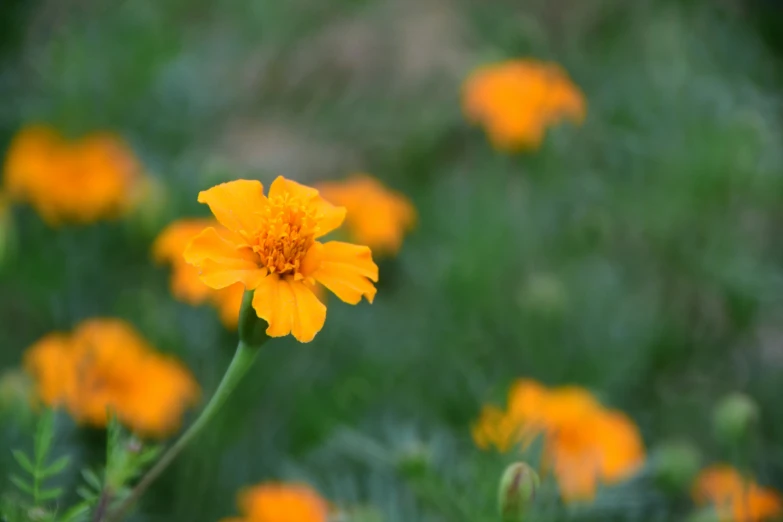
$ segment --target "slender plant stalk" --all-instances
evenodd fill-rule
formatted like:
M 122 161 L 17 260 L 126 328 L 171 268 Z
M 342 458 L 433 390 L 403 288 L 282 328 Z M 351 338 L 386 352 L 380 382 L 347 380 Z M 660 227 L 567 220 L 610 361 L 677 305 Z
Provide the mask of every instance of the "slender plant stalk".
M 108 489 L 104 489 L 101 494 L 93 517 L 91 522 L 102 522 L 105 516 L 111 500 L 111 496 Z
M 156 463 L 142 478 L 116 510 L 107 517 L 107 522 L 118 522 L 123 519 L 136 501 L 187 445 L 209 422 L 220 409 L 228 397 L 251 366 L 259 351 L 258 346 L 251 346 L 240 340 L 235 355 L 215 393 L 196 420 L 164 454 Z

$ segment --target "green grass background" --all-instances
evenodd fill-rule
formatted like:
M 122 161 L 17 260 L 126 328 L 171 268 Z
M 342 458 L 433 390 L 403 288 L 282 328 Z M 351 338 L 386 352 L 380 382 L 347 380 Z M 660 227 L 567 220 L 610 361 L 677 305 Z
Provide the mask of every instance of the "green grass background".
M 165 224 L 179 217 L 208 214 L 196 201 L 198 191 L 230 178 L 258 178 L 268 184 L 278 173 L 305 183 L 367 171 L 412 198 L 420 217 L 397 259 L 383 260 L 377 302 L 352 307 L 331 299 L 326 327 L 310 345 L 288 338 L 268 343 L 253 372 L 213 424 L 155 485 L 133 521 L 212 521 L 235 513 L 234 494 L 240 487 L 269 479 L 306 480 L 341 506 L 372 505 L 385 522 L 479 522 L 495 520 L 495 486 L 507 457 L 479 453 L 468 429 L 483 402 L 503 403 L 508 385 L 517 377 L 583 385 L 639 423 L 648 449 L 672 437 L 693 440 L 710 462 L 737 459 L 714 442 L 710 424 L 712 405 L 726 392 L 741 390 L 757 399 L 763 416 L 754 444 L 742 454 L 761 482 L 783 489 L 783 390 L 783 174 L 782 83 L 777 3 L 585 0 L 475 1 L 460 0 L 114 1 L 6 3 L 0 51 L 0 143 L 3 148 L 22 125 L 42 120 L 71 135 L 111 128 L 127 138 L 149 171 L 166 186 L 167 199 L 159 215 L 51 230 L 27 207 L 13 209 L 15 243 L 0 268 L 0 369 L 17 366 L 26 347 L 51 330 L 68 330 L 84 318 L 113 315 L 129 320 L 158 348 L 184 359 L 207 394 L 216 386 L 232 354 L 237 336 L 223 329 L 212 309 L 179 304 L 168 294 L 168 269 L 152 264 L 149 244 Z M 560 62 L 586 94 L 589 114 L 584 126 L 553 128 L 538 152 L 507 156 L 493 151 L 482 132 L 465 124 L 459 102 L 461 82 L 476 65 L 513 56 Z M 691 509 L 686 495 L 665 496 L 645 476 L 603 493 L 592 507 L 540 509 L 539 520 L 682 520 Z M 58 450 L 91 465 L 102 461 L 104 436 L 58 417 Z M 2 418 L 0 472 L 12 468 L 9 448 L 29 444 L 29 426 Z

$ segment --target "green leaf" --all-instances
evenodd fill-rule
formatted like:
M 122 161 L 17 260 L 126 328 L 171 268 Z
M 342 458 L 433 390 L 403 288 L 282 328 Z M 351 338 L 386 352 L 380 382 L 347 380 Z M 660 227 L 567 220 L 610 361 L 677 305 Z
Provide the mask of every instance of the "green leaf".
M 142 451 L 137 458 L 137 465 L 142 467 L 154 460 L 160 455 L 162 448 L 161 446 L 153 446 Z
M 113 410 L 107 409 L 108 422 L 107 425 L 107 461 L 121 446 L 122 432 L 122 428 Z
M 26 471 L 31 474 L 35 474 L 35 467 L 32 463 L 27 455 L 23 452 L 19 450 L 13 450 L 12 453 L 14 458 L 21 467 Z
M 67 455 L 61 457 L 54 462 L 41 472 L 41 477 L 50 477 L 56 475 L 60 473 L 67 467 L 70 462 L 70 457 Z
M 76 490 L 77 494 L 85 500 L 89 502 L 92 502 L 98 498 L 98 494 L 95 492 L 83 486 L 79 486 Z
M 40 466 L 45 460 L 51 447 L 54 434 L 54 412 L 51 410 L 46 410 L 41 416 L 37 428 L 35 438 L 35 456 L 36 463 Z
M 96 491 L 100 491 L 102 488 L 102 484 L 100 479 L 97 474 L 93 471 L 89 469 L 82 469 L 81 473 L 85 481 Z
M 14 485 L 22 491 L 31 495 L 34 494 L 32 486 L 19 477 L 15 475 L 10 475 L 10 480 Z
M 88 502 L 83 502 L 72 507 L 60 516 L 57 522 L 77 522 L 81 520 L 86 520 L 86 516 L 89 512 L 91 506 Z
M 52 488 L 54 489 L 45 490 L 39 493 L 38 500 L 44 501 L 56 499 L 60 497 L 63 492 L 63 488 Z

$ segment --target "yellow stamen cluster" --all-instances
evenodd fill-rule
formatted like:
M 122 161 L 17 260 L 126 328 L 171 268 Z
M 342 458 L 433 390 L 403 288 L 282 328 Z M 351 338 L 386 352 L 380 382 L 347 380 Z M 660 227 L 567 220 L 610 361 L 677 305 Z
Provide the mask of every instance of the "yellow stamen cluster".
M 253 244 L 253 250 L 259 255 L 261 265 L 267 268 L 270 273 L 285 274 L 294 274 L 297 279 L 301 278 L 300 269 L 302 261 L 315 240 L 316 225 L 320 217 L 312 207 L 301 202 L 296 198 L 278 197 L 269 200 L 269 204 L 264 210 L 267 223 L 263 230 L 256 238 L 257 244 Z

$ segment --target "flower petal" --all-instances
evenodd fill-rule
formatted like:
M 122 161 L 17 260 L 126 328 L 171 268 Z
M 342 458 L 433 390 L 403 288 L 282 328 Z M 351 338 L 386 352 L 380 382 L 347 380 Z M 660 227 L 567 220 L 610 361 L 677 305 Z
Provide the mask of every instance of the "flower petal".
M 293 336 L 301 342 L 310 342 L 322 328 L 325 322 L 326 316 L 326 307 L 318 298 L 311 288 L 298 281 L 289 280 L 290 285 L 296 302 L 296 312 L 294 318 L 292 332 Z
M 272 274 L 263 279 L 255 291 L 252 304 L 258 315 L 268 323 L 267 334 L 272 337 L 279 337 L 292 333 L 296 339 L 302 342 L 309 342 L 324 325 L 326 313 L 326 307 L 318 300 L 310 289 L 302 283 L 295 281 L 289 277 L 281 277 L 276 274 Z
M 270 187 L 268 196 L 270 199 L 274 198 L 287 196 L 293 198 L 300 198 L 305 200 L 309 200 L 318 196 L 318 192 L 316 189 L 303 185 L 292 180 L 287 179 L 282 176 L 278 176 L 273 182 Z
M 346 212 L 345 208 L 336 206 L 332 204 L 319 195 L 319 191 L 314 188 L 306 186 L 280 176 L 278 176 L 270 187 L 269 194 L 269 199 L 285 197 L 307 201 L 316 208 L 320 217 L 317 231 L 315 235 L 316 238 L 321 237 L 338 228 L 345 221 Z
M 267 203 L 263 190 L 262 184 L 256 180 L 237 180 L 218 185 L 199 193 L 198 202 L 207 204 L 214 215 L 222 225 L 235 232 L 246 231 L 251 232 L 256 230 L 262 223 L 263 211 Z
M 373 262 L 370 249 L 364 246 L 360 246 L 342 242 L 332 241 L 321 245 L 316 244 L 313 248 L 318 248 L 317 255 L 321 258 L 317 269 L 312 273 L 312 277 L 333 292 L 343 301 L 352 304 L 358 304 L 363 295 L 371 303 L 376 293 L 376 289 L 371 281 L 378 282 L 378 266 Z
M 268 322 L 267 334 L 272 337 L 281 337 L 289 334 L 292 326 L 292 318 L 293 296 L 289 286 L 276 274 L 270 274 L 262 280 L 256 288 L 253 296 L 252 305 L 258 316 Z
M 258 266 L 256 254 L 249 248 L 238 246 L 213 227 L 209 227 L 195 237 L 186 248 L 184 254 L 185 260 L 189 263 L 199 267 L 201 279 L 207 286 L 217 289 L 223 288 L 240 281 L 247 288 L 253 289 L 266 274 L 266 269 Z
M 192 305 L 196 305 L 205 301 L 215 292 L 202 281 L 197 267 L 187 264 L 183 262 L 179 262 L 174 265 L 170 280 L 171 293 L 179 300 Z
M 152 254 L 154 259 L 159 263 L 168 262 L 177 263 L 183 260 L 182 254 L 191 239 L 207 228 L 217 224 L 211 219 L 197 219 L 181 219 L 170 224 L 159 233 L 152 246 Z
M 318 224 L 318 230 L 314 238 L 319 238 L 340 227 L 346 218 L 347 208 L 333 205 L 318 195 L 316 199 L 315 204 L 321 217 Z

